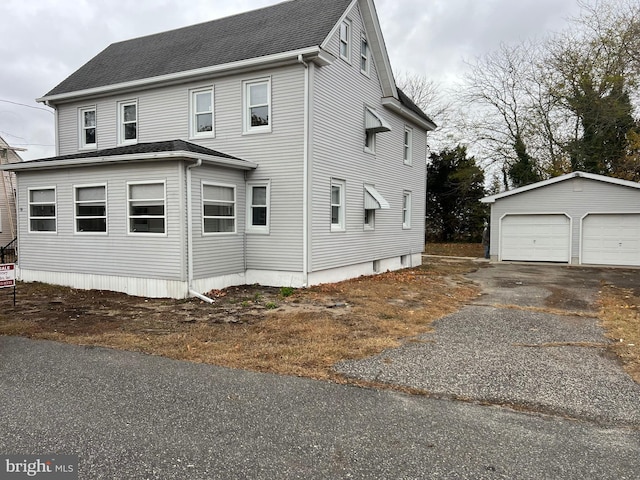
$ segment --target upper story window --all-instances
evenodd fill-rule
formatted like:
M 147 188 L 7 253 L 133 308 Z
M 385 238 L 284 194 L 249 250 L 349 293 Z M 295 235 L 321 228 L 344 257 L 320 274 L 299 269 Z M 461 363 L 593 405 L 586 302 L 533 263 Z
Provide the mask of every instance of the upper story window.
M 79 112 L 80 118 L 80 148 L 84 149 L 97 148 L 96 131 L 96 108 L 94 107 L 81 108 Z
M 191 137 L 210 137 L 214 136 L 214 91 L 212 86 L 205 88 L 191 91 Z
M 129 232 L 136 234 L 166 234 L 166 195 L 164 182 L 138 182 L 136 183 L 128 183 L 128 214 Z
M 351 22 L 348 20 L 346 20 L 341 23 L 340 28 L 340 35 L 339 40 L 340 44 L 339 51 L 340 57 L 350 63 L 351 57 Z
M 267 180 L 263 182 L 249 182 L 247 185 L 247 230 L 251 232 L 265 233 L 269 233 L 269 210 L 270 184 Z
M 56 233 L 57 229 L 56 204 L 56 187 L 39 188 L 29 189 L 29 232 L 43 232 Z
M 271 132 L 271 82 L 270 78 L 265 78 L 243 82 L 244 88 L 243 102 L 244 106 L 244 133 L 250 133 Z
M 331 231 L 345 231 L 345 194 L 346 186 L 344 180 L 331 179 Z
M 202 183 L 202 190 L 203 218 L 203 231 L 205 234 L 212 233 L 236 233 L 236 187 L 233 185 L 223 185 Z
M 413 131 L 410 127 L 405 127 L 404 135 L 403 158 L 405 165 L 412 165 L 412 142 Z
M 361 41 L 361 56 L 360 65 L 362 73 L 368 76 L 370 73 L 370 52 L 367 40 L 363 35 Z
M 107 229 L 106 214 L 106 185 L 91 185 L 89 186 L 79 186 L 75 187 L 75 229 L 76 233 L 106 233 Z
M 138 137 L 138 108 L 137 101 L 118 102 L 118 144 L 132 144 L 137 143 Z
M 411 228 L 411 192 L 405 191 L 403 194 L 402 218 L 403 228 L 407 229 Z
M 385 132 L 391 131 L 391 128 L 381 115 L 380 115 L 373 109 L 365 106 L 365 136 L 364 151 L 370 153 L 375 153 L 376 143 L 376 133 Z

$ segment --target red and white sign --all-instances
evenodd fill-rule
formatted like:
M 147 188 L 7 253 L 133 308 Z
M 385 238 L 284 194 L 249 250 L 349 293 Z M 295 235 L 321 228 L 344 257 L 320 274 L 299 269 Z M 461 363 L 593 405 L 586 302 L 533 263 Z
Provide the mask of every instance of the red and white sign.
M 15 264 L 0 264 L 0 288 L 10 287 L 14 287 L 16 285 Z

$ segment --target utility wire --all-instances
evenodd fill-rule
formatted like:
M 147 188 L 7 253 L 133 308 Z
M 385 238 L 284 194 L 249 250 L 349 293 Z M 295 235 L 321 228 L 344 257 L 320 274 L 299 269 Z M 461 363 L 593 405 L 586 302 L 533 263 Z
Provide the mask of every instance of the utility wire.
M 33 106 L 17 102 L 1 99 L 0 98 L 0 102 L 3 102 L 12 104 L 22 106 L 29 108 L 45 111 L 50 113 L 53 114 L 53 110 L 47 109 L 40 107 Z

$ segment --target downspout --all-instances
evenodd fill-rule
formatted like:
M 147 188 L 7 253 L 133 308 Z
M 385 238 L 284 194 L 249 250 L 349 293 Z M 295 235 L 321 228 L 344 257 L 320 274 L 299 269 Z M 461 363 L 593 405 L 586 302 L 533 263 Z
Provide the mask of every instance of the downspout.
M 304 118 L 303 122 L 304 128 L 303 139 L 303 287 L 308 287 L 309 241 L 309 216 L 308 212 L 309 204 L 308 193 L 309 195 L 308 182 L 309 171 L 308 167 L 309 155 L 308 156 L 309 142 L 308 136 L 309 134 L 309 66 L 304 60 L 302 54 L 298 54 L 298 62 L 304 66 Z
M 187 262 L 188 290 L 189 294 L 198 298 L 208 303 L 214 303 L 214 301 L 196 291 L 192 288 L 193 276 L 193 228 L 192 223 L 193 219 L 192 196 L 192 178 L 191 169 L 202 166 L 202 159 L 198 159 L 195 163 L 187 165 L 186 170 L 187 194 Z

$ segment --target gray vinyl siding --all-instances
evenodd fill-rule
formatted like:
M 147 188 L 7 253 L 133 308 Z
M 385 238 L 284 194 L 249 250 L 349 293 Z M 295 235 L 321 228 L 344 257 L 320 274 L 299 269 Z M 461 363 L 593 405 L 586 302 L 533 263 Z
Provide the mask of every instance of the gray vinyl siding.
M 11 187 L 8 182 L 6 185 L 7 188 L 6 197 L 4 187 L 0 185 L 0 247 L 4 247 L 15 238 L 12 234 L 11 227 L 12 218 L 15 222 L 16 212 L 15 198 Z M 4 175 L 11 176 L 13 184 L 15 186 L 15 180 L 12 172 L 0 173 L 0 175 Z M 1 177 L 0 181 L 4 181 Z
M 134 99 L 138 100 L 138 142 L 148 142 L 182 139 L 259 164 L 257 170 L 247 173 L 247 180 L 271 180 L 270 217 L 270 231 L 268 235 L 247 233 L 247 269 L 302 271 L 302 230 L 304 117 L 304 69 L 301 64 L 253 73 L 210 79 L 192 83 L 68 104 L 58 106 L 59 116 L 60 155 L 76 153 L 78 149 L 78 108 L 96 104 L 98 149 L 116 147 L 117 101 Z M 242 119 L 242 81 L 271 77 L 272 133 L 243 134 Z M 190 89 L 214 85 L 214 122 L 215 138 L 190 138 L 189 125 Z
M 193 215 L 192 222 L 194 256 L 193 260 L 194 270 L 194 279 L 198 279 L 245 272 L 244 259 L 245 194 L 244 172 L 230 169 L 207 167 L 200 167 L 192 170 L 192 209 Z M 230 234 L 203 234 L 202 181 L 207 183 L 228 185 L 236 187 L 236 233 Z
M 338 57 L 331 66 L 314 69 L 313 91 L 313 137 L 312 248 L 311 271 L 315 271 L 423 251 L 425 202 L 426 156 L 426 132 L 416 125 L 407 125 L 413 128 L 413 151 L 412 166 L 403 163 L 404 128 L 407 122 L 381 106 L 382 93 L 375 64 L 371 65 L 370 78 L 360 72 L 360 37 L 363 27 L 357 4 L 347 16 L 352 22 L 352 58 L 351 65 Z M 332 177 L 346 181 L 346 232 L 330 232 L 330 181 Z M 364 118 L 365 104 L 374 109 L 390 124 L 392 131 L 376 134 L 376 155 L 364 152 Z M 364 183 L 373 185 L 392 206 L 387 210 L 377 210 L 375 214 L 375 230 L 364 230 Z M 412 191 L 411 230 L 402 230 L 402 203 L 404 191 Z M 338 32 L 328 43 L 328 51 L 339 57 Z
M 525 214 L 562 213 L 568 215 L 571 220 L 571 257 L 575 259 L 579 258 L 580 238 L 580 221 L 588 213 L 640 213 L 640 190 L 633 188 L 612 184 L 585 178 L 572 178 L 560 182 L 499 199 L 492 205 L 491 216 L 491 255 L 498 255 L 500 219 L 506 214 Z
M 18 176 L 18 200 L 21 210 L 19 221 L 20 243 L 20 268 L 39 271 L 64 272 L 177 280 L 186 280 L 186 259 L 184 225 L 184 179 L 182 162 L 169 161 L 143 165 L 137 164 L 62 169 L 37 172 L 20 172 Z M 166 236 L 129 234 L 127 222 L 127 181 L 166 181 Z M 74 186 L 107 183 L 107 224 L 108 234 L 76 234 L 74 224 Z M 47 187 L 56 186 L 57 233 L 29 232 L 28 217 L 28 188 Z

